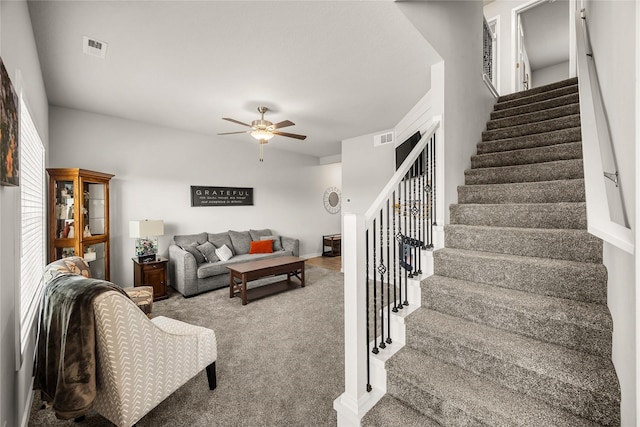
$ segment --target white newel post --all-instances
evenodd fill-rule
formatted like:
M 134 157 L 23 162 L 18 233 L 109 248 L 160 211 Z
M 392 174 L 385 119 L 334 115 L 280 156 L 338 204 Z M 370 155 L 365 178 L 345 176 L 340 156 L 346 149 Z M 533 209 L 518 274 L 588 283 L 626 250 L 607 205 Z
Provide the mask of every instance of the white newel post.
M 338 427 L 349 426 L 359 426 L 363 411 L 364 404 L 370 397 L 366 390 L 367 378 L 366 362 L 367 344 L 365 333 L 366 327 L 366 311 L 365 241 L 365 223 L 363 215 L 345 214 L 343 228 L 343 246 L 342 251 L 344 271 L 345 365 L 345 392 L 334 401 L 334 408 L 337 412 L 337 421 Z

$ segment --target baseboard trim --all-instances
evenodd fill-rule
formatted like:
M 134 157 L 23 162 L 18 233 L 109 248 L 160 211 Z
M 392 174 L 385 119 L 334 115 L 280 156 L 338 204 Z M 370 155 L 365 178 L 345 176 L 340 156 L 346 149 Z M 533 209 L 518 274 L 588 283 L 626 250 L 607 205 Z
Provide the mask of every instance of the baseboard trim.
M 26 401 L 25 407 L 23 409 L 23 415 L 19 425 L 22 427 L 27 427 L 30 416 L 31 409 L 33 402 L 33 398 L 34 394 L 33 387 L 35 379 L 36 378 L 32 377 L 29 388 L 30 392 Z

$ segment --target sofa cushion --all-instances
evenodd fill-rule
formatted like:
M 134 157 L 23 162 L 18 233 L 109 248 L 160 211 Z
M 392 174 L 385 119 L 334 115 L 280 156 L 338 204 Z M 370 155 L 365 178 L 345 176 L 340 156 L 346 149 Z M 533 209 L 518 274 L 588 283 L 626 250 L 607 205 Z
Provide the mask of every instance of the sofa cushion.
M 208 241 L 212 243 L 216 248 L 220 248 L 224 245 L 230 248 L 233 253 L 233 248 L 231 240 L 227 231 L 222 233 L 208 234 Z
M 262 241 L 254 241 L 250 242 L 250 247 L 249 254 L 269 253 L 273 253 L 273 242 L 268 240 Z
M 183 247 L 187 245 L 195 243 L 199 245 L 207 241 L 207 233 L 203 233 L 187 235 L 174 235 L 174 242 L 179 246 Z
M 270 229 L 252 230 L 251 228 L 249 231 L 252 240 L 255 241 L 261 240 L 262 235 L 263 236 L 268 236 L 273 234 Z
M 211 242 L 207 241 L 202 244 L 197 246 L 196 249 L 200 251 L 206 261 L 210 263 L 219 261 L 219 258 L 216 253 L 216 248 Z
M 206 263 L 198 267 L 197 272 L 197 278 L 204 279 L 213 276 L 224 274 L 229 272 L 226 266 L 230 264 L 220 261 L 215 263 Z
M 204 263 L 206 261 L 205 257 L 201 251 L 197 248 L 197 243 L 194 243 L 182 246 L 181 246 L 184 250 L 190 253 L 195 257 L 197 265 Z
M 241 254 L 245 254 L 249 253 L 250 246 L 250 242 L 252 241 L 251 237 L 248 231 L 236 231 L 230 230 L 229 234 L 234 250 L 234 254 L 238 255 Z
M 215 250 L 215 252 L 220 261 L 227 261 L 233 257 L 233 254 L 231 250 L 227 245 L 224 245 L 220 248 Z
M 273 247 L 273 251 L 279 251 L 283 250 L 283 245 L 282 247 L 280 236 L 270 235 L 266 236 L 263 236 L 259 239 L 264 240 L 271 240 L 272 242 Z

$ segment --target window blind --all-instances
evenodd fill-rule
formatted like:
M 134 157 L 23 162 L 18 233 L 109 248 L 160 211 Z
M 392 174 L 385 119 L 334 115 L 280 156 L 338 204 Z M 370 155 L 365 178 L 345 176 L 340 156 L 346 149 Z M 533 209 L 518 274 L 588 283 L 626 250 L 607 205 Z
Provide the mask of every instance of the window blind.
M 45 169 L 45 151 L 40 137 L 24 100 L 21 97 L 20 160 L 21 215 L 21 253 L 20 262 L 21 266 L 20 293 L 20 327 L 21 353 L 23 353 L 39 306 L 41 291 L 43 287 L 42 275 L 46 262 Z

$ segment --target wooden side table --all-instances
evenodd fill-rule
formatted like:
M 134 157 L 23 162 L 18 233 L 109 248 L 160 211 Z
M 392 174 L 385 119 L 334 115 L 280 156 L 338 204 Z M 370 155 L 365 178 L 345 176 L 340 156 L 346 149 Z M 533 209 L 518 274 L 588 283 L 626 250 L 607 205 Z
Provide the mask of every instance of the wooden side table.
M 323 235 L 323 251 L 322 255 L 330 257 L 341 256 L 341 234 L 335 234 L 333 235 Z M 327 251 L 327 247 L 329 248 Z
M 167 272 L 168 260 L 167 258 L 157 257 L 155 261 L 146 262 L 140 263 L 137 258 L 132 258 L 134 265 L 134 287 L 143 286 L 153 286 L 154 301 L 164 299 L 168 297 L 167 286 Z

